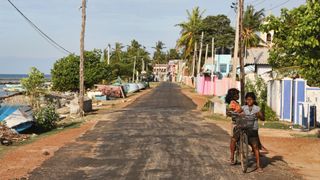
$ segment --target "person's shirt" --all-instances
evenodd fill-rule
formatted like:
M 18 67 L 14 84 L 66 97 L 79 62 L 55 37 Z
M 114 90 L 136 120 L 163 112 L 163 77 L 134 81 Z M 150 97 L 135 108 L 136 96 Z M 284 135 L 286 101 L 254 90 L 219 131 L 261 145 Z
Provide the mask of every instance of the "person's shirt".
M 241 107 L 239 103 L 236 101 L 234 100 L 230 102 L 229 107 L 230 109 L 234 109 L 232 110 L 237 113 L 241 113 L 242 111 Z
M 258 123 L 257 113 L 261 112 L 260 111 L 260 107 L 256 105 L 254 105 L 251 107 L 247 106 L 249 105 L 244 105 L 243 107 L 242 105 L 242 109 L 244 113 L 244 114 L 249 116 L 254 115 L 255 117 L 254 125 L 253 126 L 253 130 L 258 130 L 259 126 Z

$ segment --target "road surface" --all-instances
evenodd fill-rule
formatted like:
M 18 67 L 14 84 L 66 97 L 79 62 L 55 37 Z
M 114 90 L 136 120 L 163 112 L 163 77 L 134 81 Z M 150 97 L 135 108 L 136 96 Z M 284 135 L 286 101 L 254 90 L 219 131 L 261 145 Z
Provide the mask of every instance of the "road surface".
M 126 108 L 109 113 L 92 129 L 74 142 L 58 150 L 53 157 L 45 161 L 43 165 L 32 172 L 29 178 L 34 180 L 51 179 L 104 179 L 108 180 L 115 179 L 148 179 L 152 180 L 163 179 L 188 179 L 192 180 L 203 179 L 274 179 L 300 179 L 289 170 L 285 162 L 281 161 L 281 157 L 263 158 L 264 173 L 255 172 L 253 167 L 249 169 L 250 173 L 242 174 L 240 166 L 229 166 L 229 142 L 230 138 L 227 133 L 212 123 L 205 121 L 191 99 L 182 94 L 178 86 L 170 83 L 162 83 L 161 85 Z

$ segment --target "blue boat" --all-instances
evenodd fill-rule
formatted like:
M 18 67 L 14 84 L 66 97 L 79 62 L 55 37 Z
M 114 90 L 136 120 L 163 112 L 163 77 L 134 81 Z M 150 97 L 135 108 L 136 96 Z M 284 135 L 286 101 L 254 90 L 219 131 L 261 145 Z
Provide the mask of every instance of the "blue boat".
M 8 127 L 17 131 L 18 132 L 22 132 L 26 130 L 32 126 L 34 121 L 33 114 L 32 116 L 32 111 L 31 107 L 23 106 L 9 106 L 5 105 L 0 107 L 0 122 L 3 123 Z
M 126 94 L 129 93 L 133 93 L 139 91 L 139 86 L 135 83 L 127 83 L 125 84 L 124 85 L 124 90 Z

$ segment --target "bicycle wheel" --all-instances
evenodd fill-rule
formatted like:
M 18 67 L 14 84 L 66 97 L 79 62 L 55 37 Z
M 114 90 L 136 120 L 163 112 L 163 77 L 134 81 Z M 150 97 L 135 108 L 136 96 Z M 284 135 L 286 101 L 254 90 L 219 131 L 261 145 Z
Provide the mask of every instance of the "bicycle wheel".
M 249 153 L 248 141 L 248 137 L 246 133 L 244 133 L 241 135 L 240 142 L 240 155 L 242 171 L 245 173 L 246 173 L 248 165 Z
M 236 147 L 234 155 L 234 161 L 236 165 L 240 160 L 240 149 L 239 140 L 236 144 Z

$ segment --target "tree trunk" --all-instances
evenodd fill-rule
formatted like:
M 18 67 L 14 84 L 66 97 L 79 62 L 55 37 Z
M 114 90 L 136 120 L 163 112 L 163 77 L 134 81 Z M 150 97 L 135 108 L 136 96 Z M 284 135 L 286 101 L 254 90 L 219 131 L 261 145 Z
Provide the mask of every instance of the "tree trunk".
M 84 114 L 84 90 L 85 92 L 84 85 L 84 38 L 85 34 L 86 18 L 86 0 L 82 0 L 82 23 L 81 27 L 80 44 L 80 87 L 79 100 L 80 112 L 80 116 L 83 116 Z

